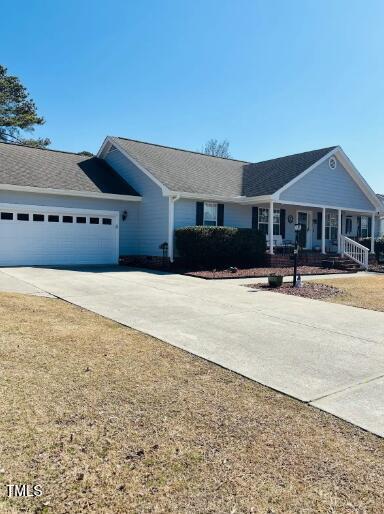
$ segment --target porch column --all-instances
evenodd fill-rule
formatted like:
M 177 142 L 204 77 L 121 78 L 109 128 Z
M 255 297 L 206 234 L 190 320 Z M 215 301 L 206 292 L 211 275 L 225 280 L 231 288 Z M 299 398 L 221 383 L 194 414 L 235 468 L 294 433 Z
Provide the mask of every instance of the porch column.
M 168 255 L 171 263 L 175 262 L 174 261 L 174 204 L 179 198 L 179 196 L 173 197 L 170 196 L 169 199 L 168 222 Z
M 371 231 L 371 253 L 374 253 L 375 251 L 375 213 L 373 215 L 372 213 Z
M 269 252 L 272 256 L 274 254 L 273 241 L 273 222 L 274 202 L 270 200 L 269 214 L 268 221 L 268 225 L 269 245 Z
M 326 253 L 325 246 L 325 233 L 326 215 L 326 211 L 325 207 L 323 207 L 322 212 L 322 232 L 321 234 L 322 250 L 321 250 L 324 255 Z
M 341 209 L 338 209 L 338 228 L 337 232 L 338 236 L 337 241 L 337 249 L 338 247 L 337 253 L 340 254 L 341 252 L 341 226 L 342 222 Z

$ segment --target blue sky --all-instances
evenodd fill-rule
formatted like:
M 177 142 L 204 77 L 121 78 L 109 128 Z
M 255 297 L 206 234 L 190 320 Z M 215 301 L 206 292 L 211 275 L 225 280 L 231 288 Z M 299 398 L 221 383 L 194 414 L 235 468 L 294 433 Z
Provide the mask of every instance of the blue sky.
M 380 0 L 361 1 L 351 0 L 176 0 L 56 1 L 21 1 L 7 4 L 6 14 L 0 21 L 2 40 L 1 62 L 27 86 L 46 122 L 35 135 L 51 137 L 53 148 L 77 151 L 85 149 L 95 152 L 107 134 L 197 150 L 210 138 L 228 138 L 233 158 L 257 161 L 339 143 L 373 187 L 384 194 L 384 30 L 384 2 Z

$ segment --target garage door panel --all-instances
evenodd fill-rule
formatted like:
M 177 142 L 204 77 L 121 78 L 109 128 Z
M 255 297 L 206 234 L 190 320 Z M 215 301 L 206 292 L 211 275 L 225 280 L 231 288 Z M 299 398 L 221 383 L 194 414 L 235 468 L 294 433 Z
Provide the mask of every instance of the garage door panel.
M 65 265 L 88 264 L 115 264 L 118 259 L 118 213 L 112 213 L 108 215 L 94 211 L 86 214 L 75 212 L 62 212 L 48 211 L 44 212 L 44 221 L 33 221 L 33 214 L 40 214 L 37 209 L 31 210 L 31 206 L 20 206 L 18 210 L 13 210 L 13 220 L 0 219 L 0 265 Z M 29 212 L 29 221 L 18 220 L 17 214 Z M 90 218 L 99 219 L 99 224 L 90 224 Z M 72 223 L 65 223 L 63 217 L 68 220 L 72 219 Z M 103 217 L 111 221 L 105 222 L 110 224 L 103 224 Z M 81 222 L 76 222 L 77 217 L 81 218 Z M 8 208 L 3 211 L 11 212 Z

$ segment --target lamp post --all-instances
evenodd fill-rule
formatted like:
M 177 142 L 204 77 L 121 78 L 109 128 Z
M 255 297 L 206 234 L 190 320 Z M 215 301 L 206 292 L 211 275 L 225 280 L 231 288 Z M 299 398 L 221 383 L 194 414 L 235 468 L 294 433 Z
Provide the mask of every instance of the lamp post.
M 298 239 L 299 233 L 301 230 L 301 224 L 295 224 L 295 237 L 294 256 L 294 266 L 293 283 L 293 287 L 297 286 L 296 285 L 297 279 L 297 270 L 298 250 Z

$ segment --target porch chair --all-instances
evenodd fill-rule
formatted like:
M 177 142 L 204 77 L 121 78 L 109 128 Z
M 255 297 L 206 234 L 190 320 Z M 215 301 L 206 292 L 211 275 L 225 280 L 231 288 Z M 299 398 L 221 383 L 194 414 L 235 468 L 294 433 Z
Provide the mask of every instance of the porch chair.
M 282 247 L 283 245 L 282 236 L 280 235 L 274 235 L 273 238 L 273 244 L 275 248 L 278 247 Z M 266 245 L 268 249 L 269 247 L 269 237 L 266 233 L 265 238 L 266 236 Z

